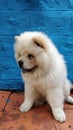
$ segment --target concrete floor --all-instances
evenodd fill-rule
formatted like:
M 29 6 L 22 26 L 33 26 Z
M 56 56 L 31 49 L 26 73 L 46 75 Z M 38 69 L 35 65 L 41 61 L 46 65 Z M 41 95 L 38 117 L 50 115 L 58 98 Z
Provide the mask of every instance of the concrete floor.
M 33 107 L 29 112 L 25 113 L 23 113 L 19 112 L 19 107 L 20 105 L 23 101 L 24 96 L 23 93 L 13 93 L 4 91 L 0 91 L 0 130 L 73 130 L 73 105 L 67 104 L 65 104 L 64 110 L 66 114 L 67 119 L 66 122 L 62 123 L 60 123 L 56 121 L 55 120 L 53 116 L 50 108 L 49 105 L 45 104 L 41 106 Z M 73 94 L 72 95 L 73 97 Z

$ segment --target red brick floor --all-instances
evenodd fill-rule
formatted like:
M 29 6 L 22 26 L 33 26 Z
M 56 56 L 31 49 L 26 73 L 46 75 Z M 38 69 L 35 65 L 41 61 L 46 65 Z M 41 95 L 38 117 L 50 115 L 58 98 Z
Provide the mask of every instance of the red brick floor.
M 24 96 L 23 93 L 14 93 L 2 91 L 0 91 L 0 130 L 73 130 L 73 105 L 67 104 L 66 103 L 64 109 L 67 117 L 67 121 L 63 123 L 60 123 L 56 121 L 55 120 L 53 117 L 51 110 L 49 106 L 49 105 L 46 104 L 41 106 L 33 107 L 30 111 L 26 113 L 22 113 L 19 111 L 19 107 L 20 105 L 23 101 Z M 73 97 L 73 94 L 72 95 Z

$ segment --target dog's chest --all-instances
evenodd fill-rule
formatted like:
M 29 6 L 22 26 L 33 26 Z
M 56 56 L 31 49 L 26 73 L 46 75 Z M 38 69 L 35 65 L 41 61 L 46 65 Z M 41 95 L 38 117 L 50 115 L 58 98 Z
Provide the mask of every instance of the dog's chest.
M 49 78 L 45 77 L 47 78 L 40 78 L 40 79 L 35 81 L 34 84 L 36 85 L 34 85 L 36 90 L 41 94 L 44 96 L 46 96 L 47 93 L 49 93 L 49 89 L 52 89 L 55 85 L 55 84 L 54 80 L 52 80 L 48 77 Z
M 36 90 L 43 96 L 47 95 L 46 94 L 46 89 L 45 91 L 44 87 L 38 86 L 37 85 Z
M 35 88 L 41 95 L 45 96 L 46 95 L 46 91 L 47 89 L 46 84 L 38 83 L 37 84 L 35 87 Z

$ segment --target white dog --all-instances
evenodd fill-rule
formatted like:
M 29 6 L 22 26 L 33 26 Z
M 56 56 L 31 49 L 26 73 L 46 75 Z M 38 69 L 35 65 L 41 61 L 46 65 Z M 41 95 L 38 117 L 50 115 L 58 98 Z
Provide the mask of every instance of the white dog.
M 44 34 L 40 32 L 26 32 L 18 36 L 15 37 L 16 41 L 14 48 L 15 48 L 15 56 L 21 70 L 23 79 L 25 82 L 25 99 L 23 103 L 20 107 L 20 111 L 22 112 L 26 112 L 30 110 L 34 103 L 35 102 L 38 100 L 40 102 L 37 102 L 42 104 L 44 100 L 40 100 L 40 98 L 45 99 L 51 107 L 53 114 L 56 120 L 60 122 L 64 122 L 66 119 L 66 117 L 64 111 L 63 112 L 64 101 L 68 102 L 73 104 L 73 99 L 70 95 L 70 91 L 71 87 L 72 86 L 70 82 L 67 78 L 67 71 L 63 56 L 59 53 L 57 49 L 50 39 Z

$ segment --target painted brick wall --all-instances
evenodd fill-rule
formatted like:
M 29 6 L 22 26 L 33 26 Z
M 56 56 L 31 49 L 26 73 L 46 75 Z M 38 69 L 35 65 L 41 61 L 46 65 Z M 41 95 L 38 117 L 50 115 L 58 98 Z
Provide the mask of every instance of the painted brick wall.
M 67 62 L 68 72 L 69 76 L 68 74 L 69 79 L 73 82 L 73 0 L 0 0 L 0 89 L 13 90 L 17 89 L 18 90 L 23 90 L 23 83 L 21 77 L 20 72 L 17 66 L 16 62 L 14 58 L 13 43 L 14 45 L 14 36 L 19 34 L 22 32 L 31 30 L 34 31 L 42 31 L 48 34 L 55 43 L 60 52 L 65 56 L 66 64 Z

